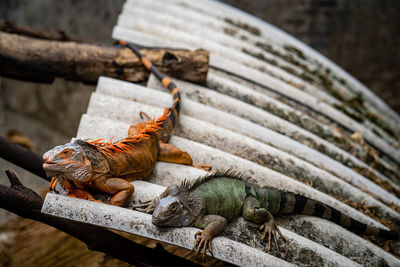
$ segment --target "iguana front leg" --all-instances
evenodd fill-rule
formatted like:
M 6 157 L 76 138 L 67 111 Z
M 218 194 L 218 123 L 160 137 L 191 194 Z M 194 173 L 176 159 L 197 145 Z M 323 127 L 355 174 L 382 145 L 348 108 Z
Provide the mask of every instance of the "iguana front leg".
M 159 199 L 157 197 L 156 199 L 150 200 L 140 204 L 132 205 L 131 208 L 141 212 L 146 212 L 144 213 L 152 214 L 153 213 L 157 203 Z
M 186 152 L 170 144 L 169 144 L 161 142 L 159 144 L 160 148 L 160 152 L 158 158 L 158 160 L 171 163 L 182 164 L 191 166 L 202 169 L 206 171 L 210 171 L 211 170 L 211 166 L 207 165 L 199 165 L 193 164 L 193 161 L 190 155 Z
M 64 187 L 67 191 L 67 196 L 93 201 L 97 201 L 93 196 L 92 194 L 91 194 L 87 191 L 85 189 L 76 187 L 73 182 L 72 182 L 68 180 L 64 180 Z
M 201 257 L 204 262 L 207 248 L 212 255 L 212 240 L 214 237 L 219 235 L 227 224 L 227 222 L 225 218 L 221 216 L 217 215 L 206 215 L 198 222 L 194 226 L 205 229 L 201 231 L 196 232 L 195 236 L 195 240 L 193 249 L 196 249 L 195 256 L 196 260 L 198 257 L 201 250 Z
M 52 177 L 52 179 L 49 185 L 49 190 L 51 191 L 55 191 L 58 182 L 59 183 L 60 183 L 63 188 L 67 191 L 67 196 L 82 199 L 99 202 L 103 202 L 100 200 L 96 200 L 91 193 L 88 192 L 83 186 L 78 183 L 69 180 L 61 179 L 63 178 Z
M 153 213 L 160 200 L 161 199 L 167 197 L 170 193 L 175 192 L 176 192 L 177 188 L 177 186 L 175 185 L 171 185 L 166 188 L 166 189 L 159 197 L 155 197 L 154 199 L 146 201 L 146 202 L 132 206 L 133 209 L 150 214 Z
M 101 177 L 96 179 L 92 182 L 90 186 L 97 190 L 111 194 L 114 196 L 110 199 L 109 204 L 117 206 L 123 206 L 134 192 L 134 186 L 126 180 L 119 178 L 111 178 Z
M 281 255 L 277 239 L 277 232 L 284 241 L 286 245 L 288 244 L 288 240 L 281 232 L 277 226 L 273 217 L 271 213 L 266 210 L 266 209 L 261 207 L 258 201 L 252 196 L 247 196 L 244 202 L 243 215 L 245 219 L 252 221 L 261 225 L 260 230 L 264 230 L 261 239 L 264 240 L 268 232 L 268 247 L 266 251 L 271 251 L 271 237 L 273 237 L 277 252 L 278 256 L 281 257 Z M 282 258 L 284 258 L 288 251 L 288 245 L 284 255 Z

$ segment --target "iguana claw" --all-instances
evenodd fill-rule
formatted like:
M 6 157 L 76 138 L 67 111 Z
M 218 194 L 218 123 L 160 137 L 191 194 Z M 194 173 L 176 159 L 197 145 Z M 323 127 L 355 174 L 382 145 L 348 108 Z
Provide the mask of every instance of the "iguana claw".
M 52 177 L 52 179 L 49 185 L 49 189 L 50 191 L 54 191 L 56 187 L 58 180 L 58 178 Z
M 280 230 L 277 226 L 274 220 L 269 220 L 271 221 L 266 222 L 261 225 L 260 230 L 264 230 L 260 240 L 264 240 L 266 237 L 267 232 L 268 234 L 268 247 L 266 250 L 267 252 L 271 250 L 271 236 L 273 237 L 277 252 L 278 257 L 279 257 L 283 259 L 286 257 L 288 250 L 288 239 L 282 234 Z M 280 251 L 276 233 L 278 233 L 284 242 L 286 246 L 286 249 L 284 254 L 282 258 L 281 253 Z
M 197 231 L 195 235 L 195 240 L 194 245 L 192 250 L 196 249 L 195 255 L 195 259 L 198 260 L 200 250 L 202 249 L 201 255 L 201 259 L 204 263 L 206 254 L 207 247 L 212 256 L 213 255 L 212 250 L 212 236 L 205 231 Z M 197 246 L 197 250 L 196 248 Z
M 156 206 L 156 203 L 158 203 L 154 200 L 150 200 L 141 204 L 133 205 L 132 208 L 138 211 L 143 212 L 150 214 L 152 214 Z

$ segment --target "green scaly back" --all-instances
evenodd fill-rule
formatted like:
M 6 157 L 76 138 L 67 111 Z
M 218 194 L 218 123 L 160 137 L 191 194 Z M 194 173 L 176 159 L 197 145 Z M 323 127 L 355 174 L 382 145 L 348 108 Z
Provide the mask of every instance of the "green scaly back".
M 258 186 L 257 181 L 253 178 L 249 176 L 235 171 L 231 169 L 227 169 L 229 170 L 217 170 L 213 173 L 208 174 L 194 179 L 184 179 L 178 187 L 178 193 L 189 192 L 195 190 L 197 187 L 206 182 L 216 178 L 220 178 L 224 177 L 236 180 L 239 180 L 250 185 L 253 185 Z
M 245 185 L 259 188 L 254 179 L 250 177 L 231 170 L 227 170 L 221 171 L 219 170 L 214 173 L 199 177 L 193 180 L 184 180 L 178 187 L 178 195 L 187 192 L 203 199 L 205 206 L 206 214 L 220 215 L 226 218 L 228 222 L 241 215 L 242 213 L 244 200 L 246 196 Z

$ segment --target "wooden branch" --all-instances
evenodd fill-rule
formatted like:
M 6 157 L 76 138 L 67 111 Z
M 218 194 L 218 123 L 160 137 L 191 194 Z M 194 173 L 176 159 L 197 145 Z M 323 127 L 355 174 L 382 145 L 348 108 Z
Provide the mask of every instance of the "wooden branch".
M 43 204 L 43 199 L 33 191 L 22 185 L 14 171 L 5 171 L 11 183 L 10 187 L 0 185 L 0 207 L 23 217 L 39 221 L 54 227 L 80 240 L 86 244 L 90 250 L 102 252 L 113 257 L 127 262 L 136 266 L 199 266 L 191 262 L 167 252 L 160 246 L 153 249 L 140 245 L 109 230 L 96 226 L 86 224 L 41 213 L 41 208 Z
M 147 80 L 149 73 L 130 49 L 118 46 L 104 46 L 72 42 L 42 40 L 38 39 L 4 32 L 0 32 L 0 75 L 7 77 L 36 82 L 51 83 L 57 76 L 68 80 L 79 81 L 89 84 L 96 84 L 100 75 L 121 79 L 132 82 L 142 82 Z M 195 51 L 164 49 L 141 49 L 141 52 L 163 72 L 173 77 L 198 83 L 205 82 L 208 69 L 209 52 L 201 49 Z
M 31 172 L 48 181 L 51 181 L 46 175 L 44 171 L 42 166 L 43 162 L 42 156 L 37 153 L 33 152 L 26 148 L 20 145 L 13 143 L 9 141 L 5 138 L 0 136 L 0 157 L 10 162 Z

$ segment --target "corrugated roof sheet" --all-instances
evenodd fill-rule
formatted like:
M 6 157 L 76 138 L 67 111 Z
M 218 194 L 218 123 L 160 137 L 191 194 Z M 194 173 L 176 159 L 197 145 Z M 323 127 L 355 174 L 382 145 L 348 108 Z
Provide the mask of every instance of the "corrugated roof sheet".
M 400 117 L 362 84 L 316 51 L 273 26 L 241 11 L 218 2 L 207 0 L 155 0 L 151 1 L 127 0 L 113 33 L 113 38 L 121 39 L 145 46 L 195 49 L 200 47 L 210 51 L 210 71 L 205 85 L 196 85 L 182 81 L 176 81 L 183 95 L 181 117 L 171 143 L 189 152 L 198 164 L 211 164 L 215 169 L 234 169 L 252 175 L 259 183 L 299 193 L 327 204 L 360 221 L 385 228 L 382 223 L 393 222 L 399 226 L 399 180 L 398 166 L 400 161 L 399 139 Z M 400 261 L 380 248 L 340 227 L 322 219 L 302 216 L 278 219 L 283 232 L 291 242 L 289 253 L 285 259 L 286 263 L 317 265 L 375 265 L 379 264 L 398 265 Z M 96 93 L 92 95 L 87 114 L 82 117 L 77 137 L 95 139 L 125 136 L 129 124 L 140 120 L 138 111 L 144 111 L 151 116 L 159 115 L 163 107 L 171 104 L 170 97 L 152 76 L 146 87 L 104 77 L 99 80 Z M 154 238 L 190 248 L 192 229 L 161 232 L 150 223 L 149 215 L 94 203 L 82 204 L 82 200 L 69 200 L 60 196 L 48 195 L 44 208 L 46 212 Z M 242 265 L 275 265 L 283 262 L 258 251 L 266 246 L 247 235 L 224 234 L 240 243 L 233 243 L 223 238 L 217 238 L 213 247 L 215 256 L 231 263 Z M 149 181 L 164 186 L 177 182 L 187 177 L 194 178 L 202 172 L 191 167 L 159 163 Z M 134 200 L 157 195 L 163 188 L 144 182 L 133 182 L 136 188 Z M 380 220 L 362 213 L 363 207 L 372 208 Z M 115 214 L 112 224 L 99 219 L 105 213 Z M 235 231 L 247 224 L 239 219 L 229 228 Z M 81 212 L 97 215 L 90 217 L 81 216 Z M 135 217 L 128 228 L 124 226 L 130 219 Z M 362 139 L 355 137 L 355 132 L 361 133 Z M 63 208 L 73 212 L 64 213 Z M 254 229 L 250 233 L 258 232 Z

